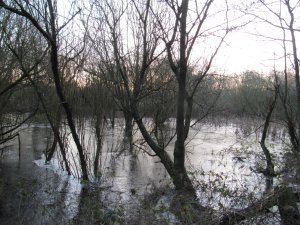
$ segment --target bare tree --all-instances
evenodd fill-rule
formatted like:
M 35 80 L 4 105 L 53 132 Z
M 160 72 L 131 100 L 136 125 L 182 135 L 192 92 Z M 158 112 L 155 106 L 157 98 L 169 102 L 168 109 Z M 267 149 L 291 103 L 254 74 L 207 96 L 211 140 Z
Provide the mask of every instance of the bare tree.
M 261 36 L 274 42 L 278 42 L 282 44 L 283 53 L 281 58 L 284 62 L 284 76 L 285 78 L 284 91 L 279 93 L 279 97 L 283 107 L 285 115 L 286 125 L 288 129 L 291 142 L 294 151 L 297 155 L 299 152 L 300 116 L 300 92 L 299 69 L 298 45 L 296 34 L 300 31 L 296 20 L 295 15 L 300 8 L 299 2 L 295 1 L 285 0 L 275 1 L 277 2 L 257 0 L 258 6 L 262 6 L 262 9 L 266 11 L 263 15 L 262 13 L 246 12 L 251 15 L 275 29 L 277 29 L 283 33 L 281 37 L 274 36 L 267 34 L 258 34 Z M 294 77 L 294 83 L 296 91 L 296 103 L 295 101 L 296 109 L 295 116 L 290 112 L 287 100 L 288 100 L 288 75 L 290 66 Z M 287 65 L 289 61 L 291 65 Z
M 260 145 L 266 158 L 266 161 L 267 165 L 265 170 L 263 171 L 265 175 L 270 176 L 275 176 L 274 165 L 269 149 L 266 146 L 265 142 L 267 135 L 268 130 L 270 125 L 271 118 L 276 105 L 278 94 L 278 88 L 276 85 L 274 88 L 274 98 L 270 101 L 267 113 L 263 127 L 262 136 L 261 135 Z
M 113 97 L 113 100 L 119 110 L 121 110 L 124 116 L 125 122 L 124 138 L 128 140 L 131 149 L 133 130 L 133 117 L 130 111 L 130 103 L 127 97 L 126 88 L 126 83 L 123 82 L 121 76 L 118 75 L 118 71 L 116 63 L 112 58 L 113 51 L 112 42 L 113 41 L 109 34 L 110 30 L 114 30 L 115 34 L 112 35 L 119 35 L 120 29 L 119 25 L 121 18 L 123 18 L 126 8 L 126 4 L 122 7 L 123 1 L 118 3 L 113 1 L 105 1 L 101 2 L 91 1 L 91 5 L 88 12 L 89 16 L 84 22 L 84 26 L 87 32 L 88 42 L 90 46 L 86 54 L 84 69 L 92 77 L 101 81 Z M 122 46 L 118 44 L 119 50 L 117 51 L 122 51 Z M 128 80 L 132 79 L 132 77 L 128 72 Z M 123 40 L 124 39 L 117 41 L 122 44 Z M 123 38 L 121 35 L 117 38 Z
M 15 55 L 10 49 L 8 45 L 9 40 L 13 38 L 16 40 L 15 47 L 19 47 L 20 51 L 25 51 L 25 49 L 28 45 L 20 43 L 25 40 L 20 35 L 22 32 L 27 33 L 32 33 L 24 28 L 23 30 L 24 21 L 16 19 L 9 13 L 1 13 L 2 22 L 0 27 L 1 31 L 0 44 L 1 48 L 0 73 L 1 84 L 0 85 L 0 122 L 1 126 L 0 131 L 0 144 L 2 147 L 4 143 L 17 137 L 20 145 L 19 129 L 23 124 L 28 122 L 36 113 L 39 108 L 39 104 L 36 100 L 35 95 L 32 96 L 32 102 L 25 101 L 26 96 L 29 97 L 32 90 L 26 81 L 28 75 L 23 72 L 19 65 L 19 62 Z M 32 72 L 39 63 L 36 63 L 29 66 L 28 70 Z M 28 51 L 28 55 L 33 55 L 37 50 L 33 48 Z M 18 27 L 7 32 L 11 27 Z M 22 102 L 23 104 L 19 106 L 18 101 Z M 28 61 L 23 62 L 28 65 Z M 19 148 L 19 158 L 20 156 L 20 146 Z
M 82 173 L 82 179 L 88 180 L 88 174 L 86 161 L 83 148 L 80 142 L 76 129 L 72 111 L 69 104 L 66 100 L 61 81 L 62 77 L 59 64 L 59 54 L 58 56 L 59 48 L 59 32 L 75 17 L 78 12 L 70 16 L 68 20 L 59 27 L 58 18 L 56 5 L 56 1 L 48 0 L 46 1 L 37 1 L 35 5 L 33 5 L 28 1 L 16 1 L 7 3 L 4 1 L 0 1 L 0 8 L 7 10 L 19 16 L 26 18 L 40 33 L 45 39 L 48 43 L 50 50 L 50 56 L 51 70 L 53 77 L 55 85 L 57 95 L 64 111 L 66 116 L 71 133 L 77 148 L 80 160 L 81 167 Z
M 45 114 L 54 134 L 53 143 L 49 151 L 46 151 L 46 161 L 50 161 L 56 149 L 57 144 L 59 143 L 60 148 L 67 171 L 70 176 L 71 173 L 66 156 L 66 154 L 62 140 L 59 131 L 59 123 L 61 122 L 60 109 L 57 110 L 57 115 L 52 118 L 50 106 L 48 107 L 45 96 L 48 94 L 44 91 L 43 94 L 38 84 L 47 82 L 45 71 L 45 58 L 48 49 L 41 37 L 34 27 L 27 24 L 24 18 L 14 18 L 9 17 L 9 23 L 12 25 L 4 24 L 2 26 L 2 31 L 5 36 L 3 40 L 7 49 L 10 51 L 18 65 L 19 70 L 22 75 L 23 81 L 29 80 L 29 82 L 34 89 Z M 10 85 L 12 87 L 19 82 L 15 82 Z M 17 27 L 13 32 L 11 27 Z M 56 109 L 58 107 L 51 106 Z M 18 26 L 15 25 L 17 21 Z
M 208 28 L 206 24 L 209 20 L 209 13 L 212 9 L 214 0 L 209 0 L 199 4 L 195 1 L 187 1 L 165 1 L 175 19 L 170 33 L 166 26 L 165 28 L 164 21 L 157 14 L 157 20 L 162 31 L 163 35 L 162 37 L 165 43 L 168 59 L 172 70 L 176 78 L 178 84 L 177 93 L 177 105 L 176 128 L 177 139 L 176 140 L 174 152 L 174 169 L 177 176 L 174 180 L 176 187 L 180 188 L 190 186 L 185 168 L 185 141 L 188 136 L 192 115 L 194 99 L 197 89 L 205 77 L 208 76 L 213 61 L 226 36 L 234 27 L 230 28 L 227 19 L 228 5 L 225 4 L 225 23 L 216 25 L 214 28 Z M 194 47 L 201 37 L 205 36 L 208 29 L 211 34 L 216 31 L 216 26 L 218 31 L 222 31 L 218 34 L 220 39 L 215 42 L 217 43 L 210 56 L 206 59 L 201 71 L 200 69 L 199 76 L 188 86 L 188 67 Z M 192 6 L 196 10 L 191 10 Z
M 193 99 L 197 89 L 204 78 L 209 75 L 211 65 L 228 32 L 232 30 L 224 19 L 220 24 L 210 27 L 206 24 L 213 2 L 212 0 L 199 4 L 191 0 L 193 6 L 189 7 L 189 0 L 179 1 L 154 2 L 149 0 L 145 2 L 139 1 L 126 1 L 120 2 L 108 0 L 102 2 L 93 2 L 92 9 L 98 16 L 98 31 L 101 37 L 92 36 L 93 44 L 100 48 L 95 49 L 100 58 L 99 66 L 109 65 L 110 76 L 112 85 L 117 84 L 117 92 L 121 93 L 126 110 L 132 115 L 142 134 L 144 139 L 161 161 L 170 175 L 177 189 L 194 189 L 185 169 L 185 141 L 188 135 L 193 109 Z M 148 81 L 151 74 L 151 65 L 162 57 L 167 58 L 177 81 L 177 91 L 176 142 L 174 152 L 174 162 L 170 157 L 163 146 L 155 140 L 143 120 L 140 107 L 141 101 L 150 87 Z M 189 63 L 194 47 L 200 38 L 215 32 L 216 44 L 209 57 L 205 59 L 199 76 L 187 85 L 187 76 Z M 227 6 L 223 10 L 226 19 Z M 120 28 L 126 25 L 126 29 Z

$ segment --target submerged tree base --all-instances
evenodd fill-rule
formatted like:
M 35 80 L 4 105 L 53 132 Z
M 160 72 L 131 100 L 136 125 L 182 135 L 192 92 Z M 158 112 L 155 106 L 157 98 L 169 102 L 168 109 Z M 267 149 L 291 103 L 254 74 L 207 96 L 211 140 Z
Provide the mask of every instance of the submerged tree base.
M 213 211 L 211 208 L 207 208 L 200 205 L 198 200 L 195 197 L 193 192 L 181 191 L 177 191 L 177 192 L 171 203 L 170 209 L 176 216 L 176 217 L 181 224 L 210 224 L 212 216 Z

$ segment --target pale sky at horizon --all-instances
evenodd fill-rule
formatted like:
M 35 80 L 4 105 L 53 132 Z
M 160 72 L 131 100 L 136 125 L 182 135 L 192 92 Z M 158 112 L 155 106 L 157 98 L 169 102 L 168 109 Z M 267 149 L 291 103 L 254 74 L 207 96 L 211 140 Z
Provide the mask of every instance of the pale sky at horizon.
M 246 26 L 229 34 L 226 39 L 226 43 L 223 44 L 212 66 L 212 69 L 225 74 L 241 73 L 247 70 L 254 70 L 258 72 L 268 73 L 274 69 L 274 63 L 277 70 L 283 70 L 283 62 L 281 59 L 274 62 L 274 58 L 277 58 L 283 55 L 283 50 L 279 42 L 271 41 L 266 38 L 255 36 L 255 34 L 259 34 L 278 37 L 282 37 L 282 32 L 278 29 L 262 23 L 254 23 Z M 241 1 L 238 1 L 233 4 L 237 4 Z M 59 0 L 59 4 L 63 4 Z M 193 54 L 197 56 L 197 52 Z M 200 50 L 198 54 L 202 53 Z
M 232 34 L 231 34 L 227 41 L 228 45 L 223 45 L 218 54 L 215 61 L 213 67 L 220 71 L 224 70 L 226 74 L 227 73 L 239 73 L 243 72 L 247 70 L 254 70 L 258 72 L 262 72 L 267 73 L 274 69 L 274 58 L 279 55 L 283 54 L 283 50 L 281 48 L 278 43 L 271 43 L 270 41 L 264 40 L 253 35 L 243 32 L 237 32 Z M 277 60 L 275 64 L 278 70 L 282 69 L 283 63 Z
M 277 70 L 284 70 L 284 61 L 282 58 L 284 54 L 283 45 L 282 41 L 276 40 L 272 40 L 267 37 L 272 37 L 282 39 L 283 37 L 283 33 L 281 29 L 273 27 L 273 26 L 257 20 L 256 22 L 250 24 L 235 32 L 231 33 L 226 41 L 230 44 L 227 46 L 223 46 L 215 62 L 214 68 L 220 71 L 225 70 L 225 73 L 240 73 L 247 70 L 254 70 L 258 72 L 267 73 L 271 72 L 274 68 Z M 259 16 L 266 18 L 274 23 L 279 24 L 278 19 L 271 14 L 264 7 L 257 9 Z M 295 12 L 295 28 L 299 28 L 299 22 L 300 18 L 299 15 L 300 7 L 299 2 Z M 291 53 L 291 43 L 287 43 L 288 53 Z M 296 40 L 299 44 L 299 33 L 296 32 Z M 273 9 L 277 12 L 279 12 L 279 8 L 277 4 Z M 290 33 L 286 31 L 286 38 L 290 40 Z M 292 67 L 291 61 L 288 61 L 288 68 Z M 297 1 L 290 0 L 291 4 Z M 288 15 L 286 18 L 289 23 Z M 300 54 L 298 46 L 298 55 Z

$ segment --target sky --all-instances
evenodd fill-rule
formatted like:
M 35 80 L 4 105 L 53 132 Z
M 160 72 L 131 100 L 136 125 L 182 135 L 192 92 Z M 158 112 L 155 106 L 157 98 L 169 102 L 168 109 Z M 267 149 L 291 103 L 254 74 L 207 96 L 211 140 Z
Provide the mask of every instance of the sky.
M 228 39 L 226 40 L 227 44 L 226 44 L 221 48 L 214 64 L 214 68 L 219 71 L 223 70 L 227 73 L 240 73 L 247 70 L 254 70 L 260 72 L 267 73 L 274 69 L 274 62 L 277 69 L 282 69 L 283 64 L 281 60 L 274 61 L 278 56 L 282 54 L 282 49 L 279 43 L 267 40 L 264 40 L 264 38 L 258 37 L 245 31 L 239 31 L 229 35 Z
M 231 74 L 236 73 L 241 73 L 247 70 L 253 70 L 264 73 L 268 73 L 274 69 L 274 65 L 277 70 L 283 70 L 283 59 L 277 60 L 283 55 L 282 42 L 271 40 L 262 36 L 282 37 L 282 31 L 267 24 L 259 21 L 250 16 L 244 18 L 244 21 L 251 21 L 251 23 L 239 29 L 232 32 L 228 35 L 213 64 L 212 69 L 221 73 Z M 254 13 L 261 17 L 266 18 L 276 23 L 279 21 L 263 7 L 258 8 L 253 8 L 249 13 Z M 243 1 L 233 0 L 229 2 L 238 6 L 243 2 L 250 2 L 247 0 Z M 299 14 L 300 3 L 298 3 L 298 11 L 295 12 L 296 18 L 296 25 L 300 20 Z M 194 55 L 201 57 L 203 50 L 196 47 L 196 51 Z M 68 8 L 64 5 L 63 7 L 62 1 L 59 1 L 59 9 Z M 222 7 L 220 1 L 216 0 L 215 2 L 216 6 Z M 291 4 L 296 4 L 297 0 L 290 0 Z M 273 9 L 278 11 L 279 9 L 277 4 Z M 283 16 L 287 18 L 287 14 Z M 299 35 L 297 39 L 300 39 Z
M 264 73 L 268 73 L 273 70 L 284 70 L 284 61 L 282 57 L 284 53 L 282 45 L 282 41 L 276 40 L 272 40 L 268 37 L 272 37 L 280 39 L 284 36 L 282 30 L 275 27 L 260 20 L 249 17 L 252 22 L 244 27 L 231 33 L 227 39 L 227 45 L 223 46 L 219 53 L 214 65 L 214 68 L 219 71 L 223 69 L 228 73 L 240 73 L 247 70 L 255 70 Z M 273 23 L 279 24 L 277 18 L 264 7 L 260 7 L 255 9 L 250 13 L 254 13 L 261 17 L 267 19 Z M 297 5 L 294 12 L 295 16 L 295 28 L 299 29 L 300 19 L 299 14 L 300 5 L 299 1 L 294 0 L 290 0 L 291 4 Z M 282 10 L 283 17 L 289 23 L 289 17 L 287 13 Z M 278 4 L 271 8 L 278 13 L 280 9 Z M 299 44 L 300 39 L 299 32 L 296 32 L 296 40 Z M 289 53 L 291 53 L 291 42 L 287 43 Z M 290 68 L 292 67 L 291 61 L 287 61 Z M 290 39 L 289 31 L 286 38 Z M 273 2 L 279 2 L 279 0 Z

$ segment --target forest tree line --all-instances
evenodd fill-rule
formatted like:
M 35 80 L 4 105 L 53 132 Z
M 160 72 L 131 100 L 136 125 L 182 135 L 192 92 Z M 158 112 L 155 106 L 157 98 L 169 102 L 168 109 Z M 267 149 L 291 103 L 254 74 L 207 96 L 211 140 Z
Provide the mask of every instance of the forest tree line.
M 196 94 L 195 102 L 197 102 L 193 112 L 193 118 L 197 120 L 206 116 L 212 116 L 228 118 L 239 117 L 251 117 L 263 119 L 268 107 L 274 95 L 275 85 L 274 75 L 272 71 L 268 75 L 254 71 L 246 71 L 240 74 L 228 75 L 221 75 L 215 74 L 208 79 L 204 80 Z M 71 105 L 75 116 L 83 116 L 88 117 L 94 115 L 94 108 L 96 104 L 101 105 L 105 118 L 113 120 L 113 117 L 123 117 L 122 113 L 122 109 L 115 100 L 111 91 L 112 87 L 100 78 L 95 78 L 92 80 L 86 80 L 78 82 L 74 81 L 64 83 L 64 87 L 67 98 Z M 158 115 L 165 117 L 165 119 L 172 118 L 176 116 L 174 109 L 176 94 L 176 83 L 171 79 L 165 83 L 157 78 L 152 86 L 155 90 L 148 94 L 142 101 L 143 106 L 142 111 L 144 115 L 153 118 Z M 11 96 L 7 99 L 4 99 L 2 104 L 6 103 L 3 109 L 3 114 L 23 114 L 33 112 L 40 101 L 32 84 L 25 80 L 19 83 L 11 92 Z M 41 91 L 50 108 L 58 104 L 55 98 L 55 89 L 52 83 L 41 78 L 37 82 L 38 87 Z M 295 114 L 296 106 L 296 91 L 292 75 L 289 75 L 288 86 L 288 104 L 289 110 Z M 284 118 L 284 113 L 282 107 L 279 103 L 275 109 L 274 118 L 279 120 Z M 14 83 L 15 78 L 8 80 L 1 78 L 1 83 L 4 87 L 9 86 Z M 40 107 L 37 113 L 45 120 L 39 122 L 47 122 L 47 120 L 43 115 L 43 111 Z M 279 76 L 280 87 L 282 88 L 284 83 L 283 76 Z M 105 96 L 100 99 L 96 98 L 98 97 Z M 191 75 L 196 77 L 198 75 Z

